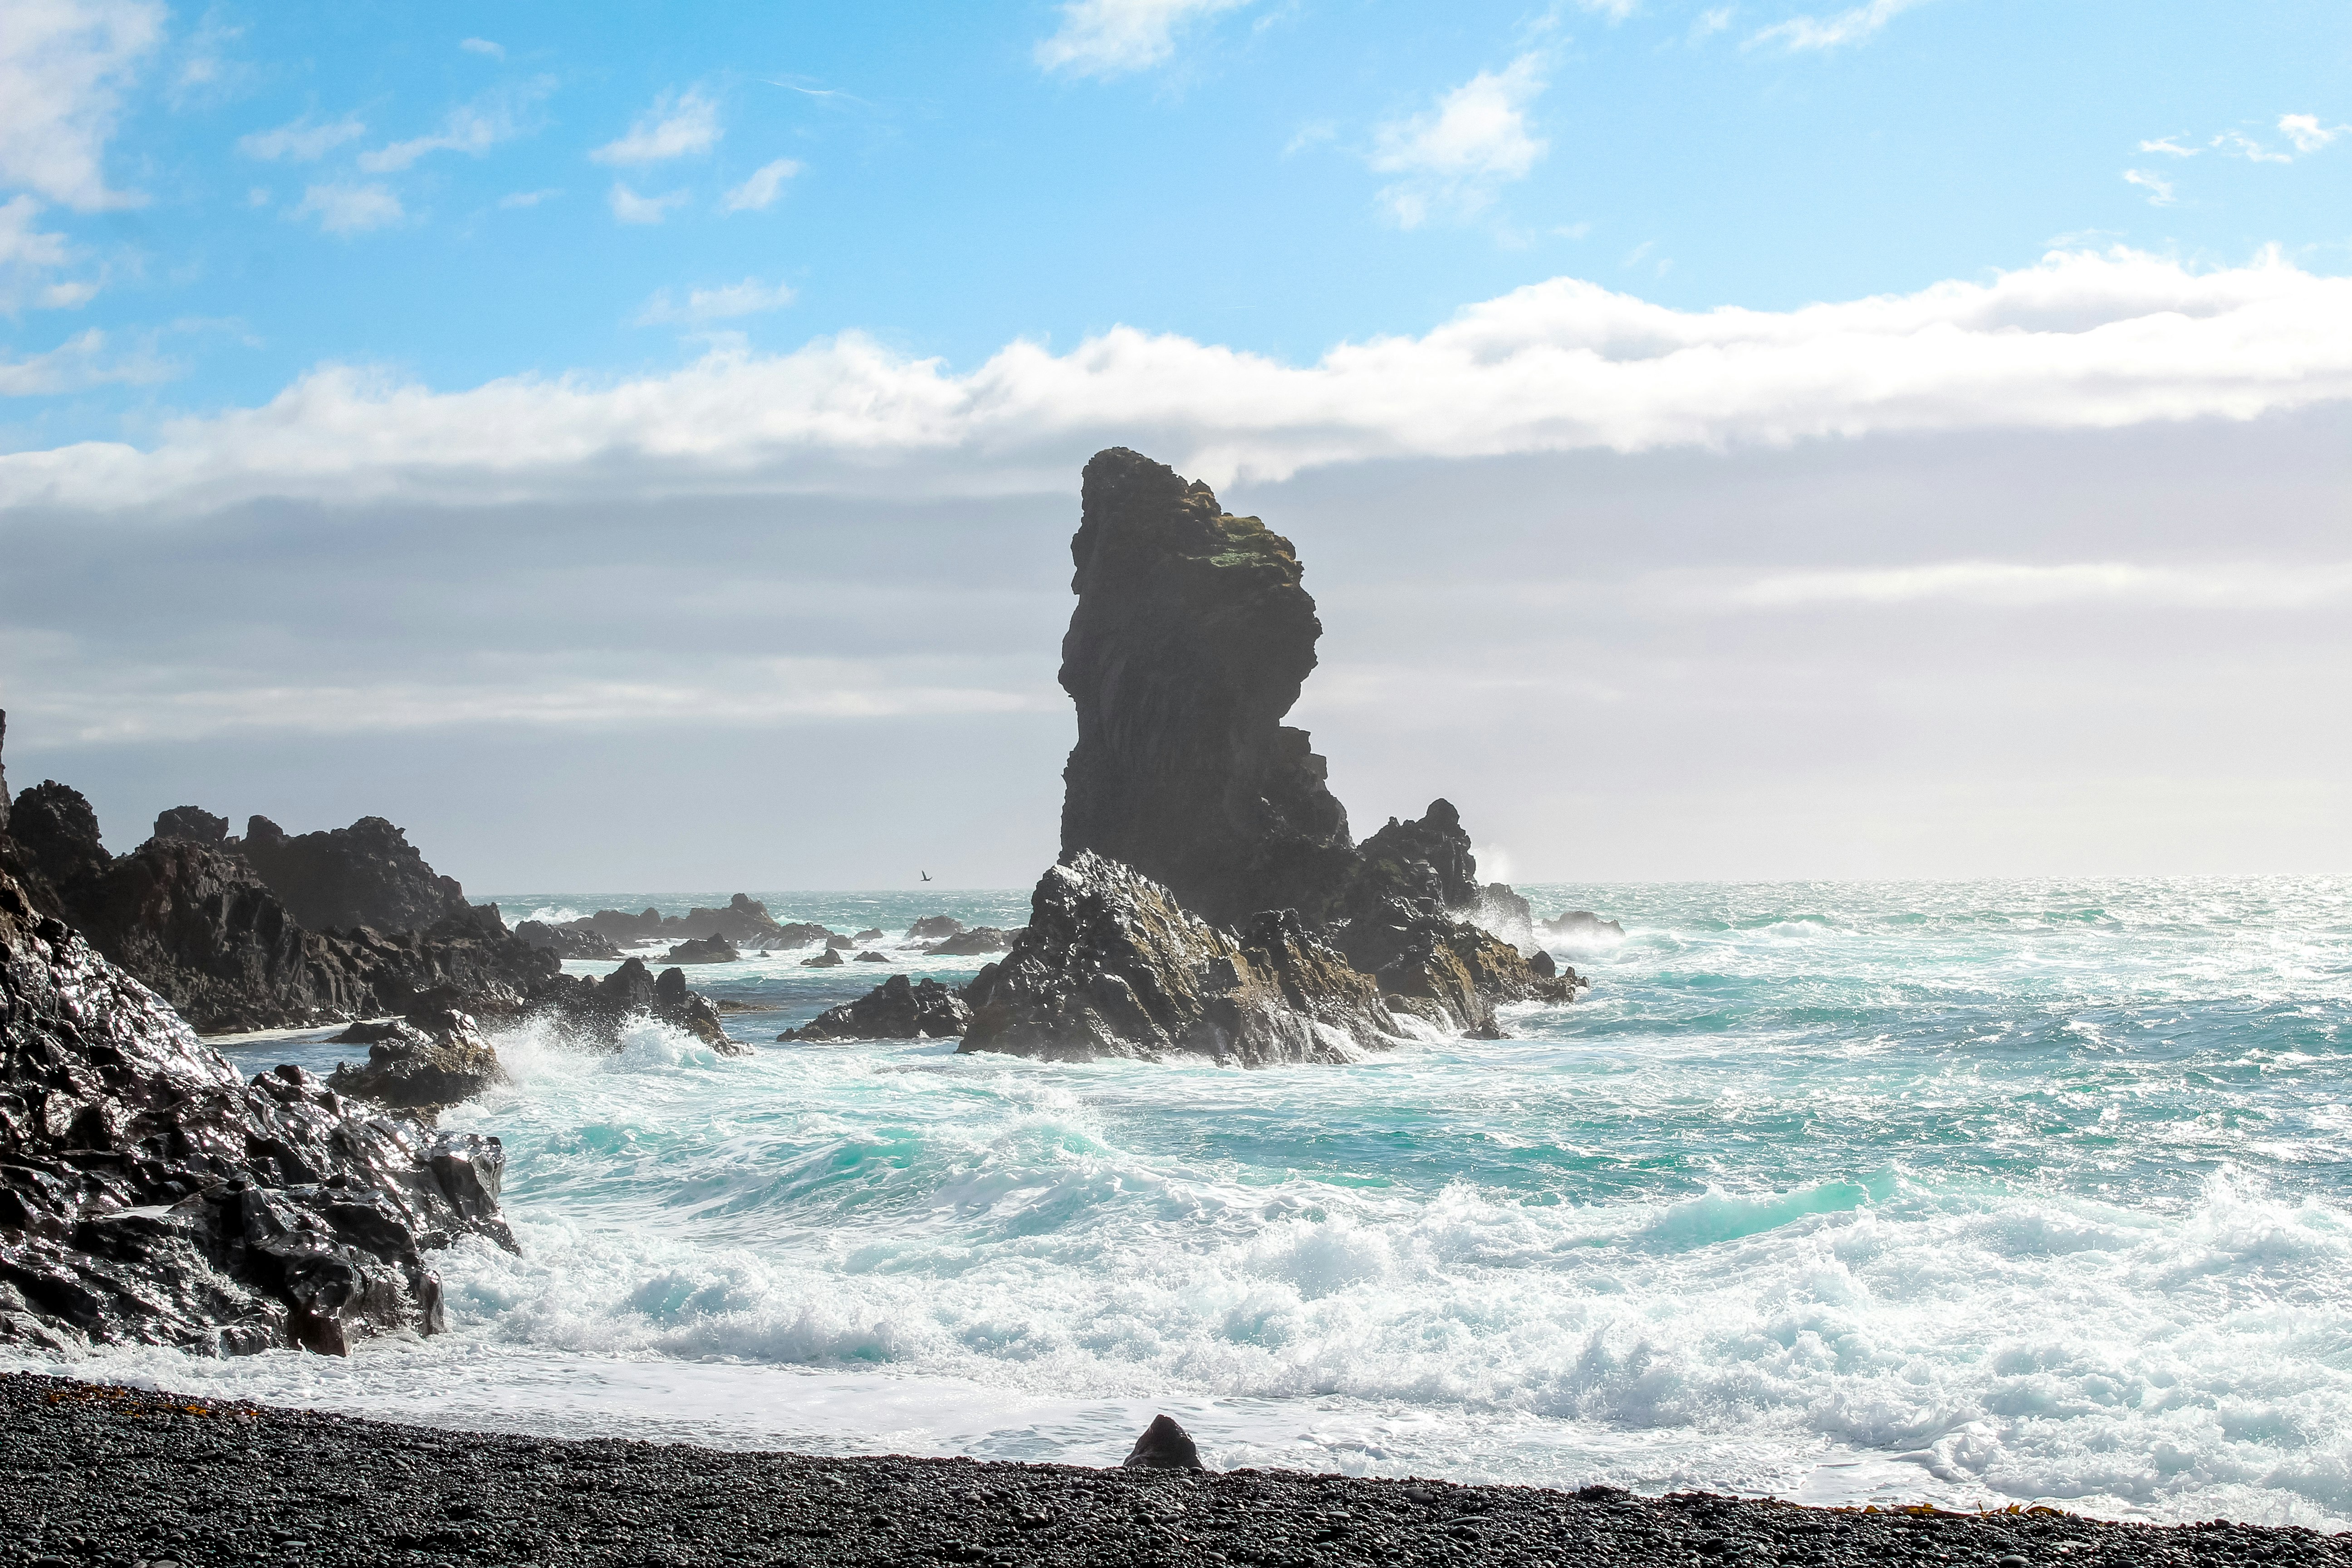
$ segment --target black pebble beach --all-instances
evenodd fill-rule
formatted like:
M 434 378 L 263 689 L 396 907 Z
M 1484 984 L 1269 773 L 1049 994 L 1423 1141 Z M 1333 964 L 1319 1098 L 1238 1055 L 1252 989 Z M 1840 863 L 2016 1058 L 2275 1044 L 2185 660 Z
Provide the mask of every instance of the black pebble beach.
M 1218 1474 L 895 1458 L 821 1458 L 611 1440 L 566 1441 L 451 1432 L 25 1375 L 0 1375 L 0 1564 L 466 1564 L 928 1563 L 1076 1564 L 1631 1564 L 1907 1563 L 2028 1568 L 2062 1564 L 2341 1563 L 2352 1568 L 2352 1539 L 2291 1527 L 2112 1524 L 2046 1510 L 1980 1514 L 1831 1510 L 1692 1493 L 1653 1500 L 1599 1487 L 1578 1492 L 1245 1470 Z

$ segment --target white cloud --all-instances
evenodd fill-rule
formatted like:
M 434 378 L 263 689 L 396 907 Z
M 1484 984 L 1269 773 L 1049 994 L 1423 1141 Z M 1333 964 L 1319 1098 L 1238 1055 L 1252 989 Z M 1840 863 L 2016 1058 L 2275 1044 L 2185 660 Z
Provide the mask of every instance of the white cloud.
M 740 283 L 690 290 L 683 303 L 675 300 L 667 289 L 656 291 L 635 320 L 639 325 L 664 322 L 698 322 L 735 318 L 780 309 L 792 301 L 795 292 L 785 283 L 766 284 L 755 278 L 746 278 Z
M 1792 51 L 1832 48 L 1868 39 L 1899 14 L 1921 4 L 1924 0 L 1872 0 L 1824 19 L 1806 14 L 1765 28 L 1749 37 L 1743 47 L 1777 45 Z
M 726 194 L 721 205 L 723 211 L 763 211 L 778 198 L 784 182 L 800 173 L 802 166 L 795 159 L 781 158 L 763 165 L 740 184 Z
M 53 350 L 15 360 L 0 359 L 0 396 L 49 395 L 109 383 L 153 383 L 176 374 L 175 368 L 144 352 L 108 358 L 108 334 L 94 328 L 77 335 Z
M 2345 125 L 2322 127 L 2315 115 L 2305 114 L 2282 115 L 2277 122 L 2277 129 L 2291 141 L 2299 153 L 2308 154 L 2322 150 L 2352 128 Z
M 1734 17 L 1736 8 L 1727 5 L 1711 8 L 1703 12 L 1693 23 L 1688 35 L 1689 42 L 1696 43 L 1728 28 Z
M 709 151 L 721 137 L 717 104 L 694 88 L 680 95 L 662 94 L 649 111 L 636 121 L 627 134 L 591 152 L 591 161 L 612 165 L 642 164 Z
M 77 210 L 90 211 L 142 205 L 145 197 L 108 188 L 102 170 L 103 151 L 116 121 L 122 90 L 161 38 L 166 8 L 152 0 L 9 0 L 0 29 L 0 186 L 24 187 Z
M 315 216 L 325 232 L 348 235 L 375 230 L 400 223 L 406 215 L 397 195 L 382 183 L 358 184 L 331 183 L 310 185 L 302 202 L 290 211 L 293 217 Z
M 2107 562 L 2053 564 L 1968 561 L 1885 568 L 1860 568 L 1768 574 L 1699 598 L 1735 608 L 1801 611 L 1828 605 L 1898 606 L 1939 603 L 1998 608 L 2105 605 L 2135 608 L 2298 609 L 2352 598 L 2352 563 L 2208 563 L 2187 566 Z
M 2293 154 L 2272 151 L 2242 132 L 2231 130 L 2215 137 L 2210 145 L 2229 153 L 2243 157 L 2254 163 L 2289 163 L 2293 161 Z
M 1178 337 L 1117 328 L 1060 354 L 1018 341 L 963 376 L 850 334 L 773 356 L 721 351 L 669 374 L 617 382 L 524 376 L 446 394 L 335 365 L 305 375 L 267 405 L 168 423 L 152 450 L 99 442 L 0 456 L 0 506 L 197 506 L 268 495 L 350 503 L 394 496 L 507 499 L 819 491 L 979 494 L 1064 487 L 1070 468 L 1100 445 L 1132 444 L 1218 485 L 1349 461 L 1605 449 L 1762 446 L 1897 432 L 2098 429 L 2189 419 L 2236 419 L 2352 398 L 2352 279 L 2311 275 L 2269 254 L 2246 267 L 2207 272 L 2121 249 L 2062 255 L 1994 279 L 1789 310 L 1673 310 L 1571 279 L 1552 279 L 1469 308 L 1427 334 L 1344 344 L 1307 366 Z
M 2141 142 L 2138 145 L 2138 152 L 2159 153 L 2184 158 L 2195 157 L 2202 150 L 2181 145 L 2175 139 L 2168 137 Z
M 2121 177 L 2126 183 L 2147 191 L 2149 205 L 2159 206 L 2176 205 L 2173 182 L 2147 171 L 2133 169 L 2125 171 Z
M 438 131 L 362 154 L 357 161 L 361 169 L 373 173 L 398 172 L 409 168 L 417 159 L 434 152 L 451 151 L 479 156 L 499 142 L 511 139 L 521 132 L 520 114 L 525 108 L 551 89 L 551 80 L 542 79 L 518 88 L 505 89 L 449 110 Z
M 237 141 L 238 151 L 249 157 L 263 161 L 314 162 L 336 147 L 364 134 L 366 127 L 358 118 L 348 116 L 331 122 L 315 124 L 307 113 L 295 121 L 265 132 L 249 133 Z
M 493 41 L 479 37 L 467 37 L 461 40 L 458 47 L 464 51 L 481 55 L 497 59 L 504 59 L 506 52 L 503 47 Z
M 1045 70 L 1065 70 L 1076 75 L 1108 78 L 1149 68 L 1168 58 L 1174 52 L 1178 34 L 1201 21 L 1250 4 L 1254 0 L 1071 0 L 1062 6 L 1060 28 L 1034 47 L 1034 60 Z
M 500 198 L 497 205 L 502 209 L 530 208 L 562 195 L 561 188 L 544 188 L 531 191 L 511 193 Z
M 0 205 L 0 310 L 13 312 L 28 303 L 40 308 L 76 308 L 96 296 L 100 284 L 89 279 L 56 279 L 49 275 L 71 263 L 73 252 L 65 234 L 36 227 L 42 205 L 29 195 L 19 195 Z
M 655 196 L 641 196 L 624 183 L 615 181 L 608 195 L 608 202 L 614 217 L 622 223 L 635 225 L 656 225 L 664 222 L 671 207 L 683 205 L 690 198 L 687 191 L 679 190 Z
M 1370 165 L 1375 171 L 1405 176 L 1381 191 L 1381 197 L 1401 226 L 1415 227 L 1437 211 L 1470 214 L 1487 204 L 1497 184 L 1524 177 L 1547 150 L 1549 143 L 1528 130 L 1527 109 L 1545 89 L 1543 57 L 1530 51 L 1500 72 L 1483 72 L 1442 97 L 1434 110 L 1380 127 Z

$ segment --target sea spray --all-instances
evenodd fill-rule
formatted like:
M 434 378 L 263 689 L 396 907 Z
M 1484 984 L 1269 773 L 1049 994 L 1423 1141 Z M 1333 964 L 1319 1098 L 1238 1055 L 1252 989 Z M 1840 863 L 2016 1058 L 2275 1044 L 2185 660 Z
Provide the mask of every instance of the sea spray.
M 1515 1009 L 1507 1041 L 1429 1040 L 1355 1066 L 1244 1072 L 1190 1063 L 1065 1065 L 957 1057 L 951 1043 L 772 1045 L 773 1034 L 879 976 L 801 970 L 793 954 L 703 969 L 695 982 L 755 1008 L 727 1021 L 761 1053 L 736 1061 L 653 1024 L 603 1055 L 530 1025 L 499 1041 L 514 1081 L 447 1119 L 505 1137 L 520 1257 L 471 1246 L 444 1256 L 454 1332 L 434 1342 L 381 1342 L 338 1366 L 290 1354 L 210 1365 L 129 1352 L 99 1362 L 155 1380 L 465 1424 L 1114 1462 L 1155 1408 L 1178 1415 L 1213 1463 L 1768 1491 L 1821 1500 L 2044 1501 L 2144 1517 L 2352 1521 L 2352 1124 L 2342 1092 L 2352 996 L 2352 902 L 2339 881 L 1530 889 L 1540 913 L 1586 907 L 1623 920 L 1624 941 L 1577 953 L 1598 984 L 1575 1007 Z M 763 894 L 774 910 L 900 931 L 930 900 L 875 899 L 849 913 Z M 899 968 L 957 980 L 985 960 L 935 960 L 894 942 Z M 335 1049 L 300 1042 L 250 1049 L 324 1065 Z M 1003 901 L 952 911 L 1007 924 Z

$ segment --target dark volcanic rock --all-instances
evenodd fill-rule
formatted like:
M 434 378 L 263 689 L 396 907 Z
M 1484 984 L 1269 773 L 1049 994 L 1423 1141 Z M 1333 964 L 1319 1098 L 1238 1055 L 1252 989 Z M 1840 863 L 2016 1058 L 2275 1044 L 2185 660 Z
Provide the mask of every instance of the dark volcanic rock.
M 58 1349 L 98 1342 L 140 1342 L 237 1353 L 292 1343 L 340 1353 L 356 1335 L 380 1329 L 440 1326 L 440 1287 L 425 1253 L 469 1233 L 512 1244 L 495 1211 L 502 1152 L 496 1139 L 425 1132 L 363 1117 L 313 1077 L 289 1066 L 245 1082 L 152 993 L 104 959 L 66 924 L 38 913 L 15 879 L 0 873 L 0 1339 Z
M 892 962 L 889 956 L 877 951 L 868 951 L 858 953 L 853 962 L 885 963 Z
M 505 1078 L 495 1051 L 470 1016 L 447 1008 L 419 1009 L 402 1021 L 354 1025 L 328 1043 L 368 1046 L 366 1065 L 341 1063 L 326 1080 L 331 1089 L 396 1109 L 431 1114 L 476 1096 Z
M 517 938 L 533 947 L 552 952 L 561 960 L 616 961 L 624 956 L 620 947 L 612 940 L 591 928 L 583 928 L 571 922 L 559 926 L 533 921 L 518 922 L 513 931 Z
M 662 917 L 657 910 L 649 907 L 637 913 L 611 910 L 599 910 L 590 916 L 566 922 L 562 929 L 580 931 L 599 935 L 613 942 L 635 942 L 656 940 L 662 935 Z
M 1186 908 L 1217 923 L 1234 923 L 1261 910 L 1289 907 L 1318 921 L 1334 917 L 1356 864 L 1345 810 L 1326 786 L 1326 765 L 1304 731 L 1280 724 L 1314 666 L 1320 626 L 1290 542 L 1255 520 L 1224 514 L 1209 488 L 1124 447 L 1098 452 L 1083 474 L 1083 521 L 1072 542 L 1077 605 L 1064 641 L 1060 681 L 1076 704 L 1078 736 L 1066 765 L 1062 840 L 1065 854 L 1088 849 L 1124 863 L 1169 889 Z
M 1395 1044 L 1392 1024 L 1372 982 L 1308 934 L 1294 910 L 1263 912 L 1237 937 L 1187 912 L 1167 889 L 1109 858 L 1082 850 L 1049 870 L 1034 890 L 1031 922 L 1005 958 L 984 968 L 965 993 L 974 1016 L 961 1047 L 1066 1059 L 1189 1052 L 1253 1067 L 1284 1061 L 1345 1060 Z
M 970 1024 L 971 1010 L 952 990 L 934 978 L 910 984 L 907 975 L 894 974 L 865 997 L 832 1008 L 806 1025 L 779 1035 L 778 1040 L 896 1039 L 959 1037 Z
M 383 931 L 423 931 L 469 909 L 457 880 L 436 874 L 400 828 L 383 817 L 364 816 L 348 827 L 289 837 L 266 816 L 250 817 L 246 836 L 233 847 L 304 928 L 315 931 L 366 927 Z
M 192 805 L 169 808 L 157 816 L 152 836 L 156 838 L 183 838 L 216 847 L 226 844 L 230 825 L 228 819 Z
M 671 939 L 719 937 L 737 944 L 751 943 L 772 944 L 783 942 L 787 929 L 771 916 L 764 904 L 738 892 L 725 908 L 694 907 L 686 916 L 664 918 L 658 935 Z
M 1010 931 L 985 926 L 965 929 L 937 942 L 927 944 L 924 951 L 929 953 L 942 955 L 972 955 L 1008 950 L 1022 932 L 1018 930 Z
M 1513 946 L 1470 922 L 1454 920 L 1433 900 L 1396 900 L 1351 919 L 1336 933 L 1350 964 L 1374 976 L 1391 1011 L 1413 1013 L 1439 1027 L 1490 1038 L 1501 1037 L 1495 1009 L 1498 1003 L 1536 1000 L 1571 1003 L 1580 981 L 1572 969 L 1555 975 L 1538 970 Z
M 882 942 L 887 940 L 887 933 L 877 928 L 869 928 L 854 934 L 853 940 L 861 943 Z
M 1473 919 L 1483 929 L 1515 946 L 1524 956 L 1531 958 L 1541 949 L 1534 927 L 1532 909 L 1528 900 L 1502 882 L 1489 883 L 1480 890 Z
M 952 936 L 965 929 L 961 921 L 943 914 L 918 918 L 906 932 L 906 940 L 915 942 L 930 942 Z
M 606 1048 L 616 1048 L 630 1020 L 648 1016 L 677 1027 L 727 1055 L 749 1055 L 750 1048 L 728 1037 L 714 1005 L 688 987 L 683 969 L 669 968 L 656 976 L 640 958 L 631 957 L 604 978 L 561 975 L 531 997 L 532 1011 L 552 1013 L 575 1034 Z
M 1204 1468 L 1192 1437 L 1173 1417 L 1160 1413 L 1149 1424 L 1124 1461 L 1123 1468 L 1133 1469 L 1164 1469 L 1200 1470 Z
M 1475 904 L 1480 894 L 1470 838 L 1460 824 L 1459 814 L 1448 800 L 1433 801 L 1422 819 L 1404 821 L 1393 818 L 1360 846 L 1360 868 L 1349 892 L 1353 912 L 1394 899 L 1431 901 L 1447 910 L 1465 910 Z
M 688 939 L 672 947 L 665 956 L 664 962 L 676 964 L 725 963 L 738 962 L 741 955 L 724 935 Z
M 802 961 L 802 967 L 825 967 L 839 966 L 845 963 L 840 949 L 829 945 L 814 957 Z
M 1612 919 L 1605 919 L 1587 910 L 1570 910 L 1544 922 L 1542 930 L 1553 939 L 1572 942 L 1623 938 L 1624 932 L 1620 922 Z

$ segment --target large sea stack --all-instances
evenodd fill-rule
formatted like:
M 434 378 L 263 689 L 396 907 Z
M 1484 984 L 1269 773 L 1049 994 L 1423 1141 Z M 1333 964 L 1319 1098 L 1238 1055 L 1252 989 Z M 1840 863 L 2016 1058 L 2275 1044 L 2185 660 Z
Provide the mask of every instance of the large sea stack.
M 1064 641 L 1060 681 L 1076 705 L 1078 737 L 1066 766 L 1061 845 L 1118 859 L 1170 889 L 1187 910 L 1219 925 L 1237 922 L 1264 909 L 1291 908 L 1318 922 L 1337 914 L 1356 860 L 1346 812 L 1326 785 L 1326 765 L 1304 731 L 1281 723 L 1315 666 L 1321 626 L 1291 543 L 1255 519 L 1224 514 L 1210 488 L 1124 447 L 1099 452 L 1084 469 L 1082 522 L 1072 542 L 1077 605 Z

